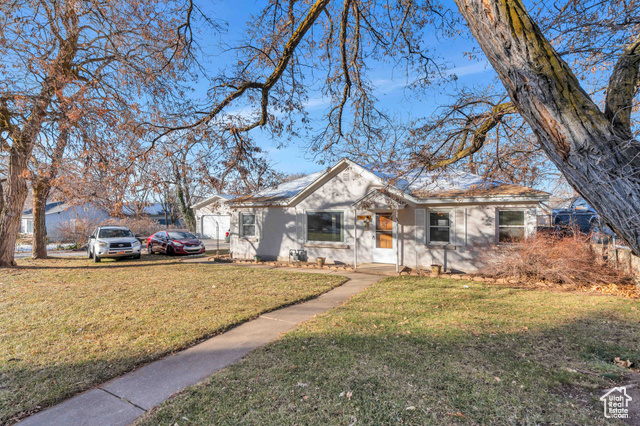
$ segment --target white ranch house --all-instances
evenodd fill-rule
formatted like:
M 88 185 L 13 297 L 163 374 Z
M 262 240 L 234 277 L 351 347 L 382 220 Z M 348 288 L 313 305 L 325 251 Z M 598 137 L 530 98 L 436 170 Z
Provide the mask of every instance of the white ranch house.
M 550 194 L 522 186 L 487 180 L 475 175 L 459 172 L 443 174 L 412 171 L 400 177 L 375 171 L 344 158 L 325 172 L 316 173 L 255 194 L 230 200 L 231 216 L 231 251 L 234 258 L 252 259 L 257 255 L 264 260 L 289 260 L 290 250 L 306 250 L 309 261 L 324 257 L 327 263 L 358 265 L 373 263 L 394 264 L 399 271 L 403 266 L 426 269 L 433 264 L 442 265 L 446 271 L 473 272 L 479 270 L 479 256 L 482 251 L 528 237 L 536 233 L 536 212 L 541 203 L 548 200 Z

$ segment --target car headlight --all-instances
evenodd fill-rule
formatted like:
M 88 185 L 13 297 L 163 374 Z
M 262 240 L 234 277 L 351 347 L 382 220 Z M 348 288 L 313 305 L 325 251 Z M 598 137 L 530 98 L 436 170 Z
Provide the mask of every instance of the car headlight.
M 133 247 L 137 247 L 141 245 L 140 241 L 136 240 L 137 241 L 133 242 Z
M 99 242 L 98 245 L 100 248 L 106 248 L 108 245 L 108 243 L 104 242 Z
M 183 246 L 183 244 L 179 242 L 175 241 L 173 241 L 173 243 L 174 245 L 179 247 Z

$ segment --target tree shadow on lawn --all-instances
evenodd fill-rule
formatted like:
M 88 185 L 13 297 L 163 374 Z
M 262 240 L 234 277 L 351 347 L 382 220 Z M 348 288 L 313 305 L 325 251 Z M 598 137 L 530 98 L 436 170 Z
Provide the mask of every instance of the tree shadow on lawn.
M 33 260 L 31 259 L 26 260 L 27 264 L 23 264 L 19 263 L 13 270 L 31 270 L 54 269 L 94 269 L 117 268 L 124 268 L 146 266 L 150 266 L 154 264 L 160 264 L 164 265 L 179 264 L 185 259 L 191 258 L 187 256 L 181 257 L 172 257 L 160 255 L 143 255 L 140 259 L 131 259 L 127 258 L 121 259 L 104 259 L 99 263 L 94 263 L 93 260 L 86 258 L 68 258 L 51 256 L 46 259 Z
M 153 359 L 154 354 L 145 359 L 141 360 L 137 357 L 116 356 L 78 363 L 68 364 L 64 363 L 40 365 L 30 365 L 22 360 L 14 359 L 0 361 L 0 383 L 4 383 L 0 388 L 0 425 L 13 424 L 30 415 L 43 410 L 67 398 L 83 392 L 112 378 L 125 373 Z
M 188 325 L 181 329 L 159 323 L 158 327 L 170 331 L 169 336 L 155 328 L 146 333 L 128 334 L 122 331 L 123 326 L 98 332 L 94 331 L 90 320 L 82 327 L 65 325 L 60 329 L 69 333 L 79 333 L 74 338 L 79 350 L 66 354 L 60 349 L 51 350 L 53 338 L 36 349 L 22 352 L 26 355 L 14 355 L 17 351 L 8 351 L 8 356 L 0 357 L 0 425 L 12 424 L 27 416 L 45 409 L 63 400 L 170 354 L 186 349 L 268 312 L 319 296 L 315 293 L 303 297 L 299 295 L 254 311 L 250 299 L 237 315 L 232 316 L 228 322 L 211 329 L 210 322 L 191 330 Z M 107 344 L 112 337 L 117 340 L 114 345 L 125 341 L 127 346 L 114 349 Z M 75 355 L 84 354 L 93 359 L 71 362 Z M 31 335 L 35 327 L 27 326 L 25 335 L 27 339 L 39 337 Z M 50 359 L 42 360 L 37 353 L 43 351 L 50 353 Z M 209 354 L 213 358 L 228 355 L 225 350 Z M 7 349 L 16 349 L 22 346 L 21 340 L 13 342 L 17 347 L 7 347 Z M 228 350 L 232 354 L 236 353 L 239 347 L 235 346 Z M 224 271 L 230 269 L 225 264 L 218 268 Z M 96 305 L 96 310 L 102 310 L 102 305 Z M 280 272 L 285 278 L 288 272 Z M 53 360 L 55 356 L 64 358 Z M 133 310 L 130 315 L 135 319 Z M 326 292 L 333 288 L 327 287 Z M 220 312 L 212 310 L 206 312 Z
M 258 351 L 216 375 L 207 383 L 192 388 L 145 418 L 144 424 L 173 424 L 185 416 L 195 424 L 352 424 L 398 424 L 538 424 L 542 423 L 603 424 L 603 405 L 598 399 L 606 390 L 629 382 L 632 372 L 614 364 L 614 358 L 630 359 L 637 366 L 640 361 L 640 330 L 637 324 L 591 314 L 565 322 L 562 326 L 529 331 L 473 333 L 456 330 L 436 330 L 402 325 L 354 330 L 346 316 L 315 331 L 305 327 Z

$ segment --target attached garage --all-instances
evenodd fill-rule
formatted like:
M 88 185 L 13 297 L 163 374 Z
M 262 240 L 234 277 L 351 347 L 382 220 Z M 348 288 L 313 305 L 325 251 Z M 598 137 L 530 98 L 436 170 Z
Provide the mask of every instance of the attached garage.
M 200 221 L 198 225 L 198 230 L 203 238 L 217 239 L 221 240 L 225 238 L 226 232 L 230 230 L 230 215 L 200 215 Z
M 226 233 L 230 228 L 230 210 L 227 201 L 232 197 L 222 194 L 211 196 L 192 206 L 194 210 L 197 222 L 196 231 L 202 238 L 206 238 L 224 240 Z

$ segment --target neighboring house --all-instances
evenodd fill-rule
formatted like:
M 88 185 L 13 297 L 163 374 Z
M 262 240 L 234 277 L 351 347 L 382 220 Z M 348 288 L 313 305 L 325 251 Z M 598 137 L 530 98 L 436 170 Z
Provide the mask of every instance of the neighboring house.
M 161 203 L 152 203 L 143 208 L 141 215 L 145 217 L 156 221 L 162 225 L 174 225 L 180 227 L 184 225 L 181 218 L 177 216 L 178 212 L 170 209 L 165 210 L 165 206 Z M 125 215 L 131 217 L 136 216 L 136 212 L 134 208 L 129 205 L 125 205 L 122 210 Z
M 87 221 L 98 223 L 109 218 L 108 212 L 89 203 L 82 206 L 74 206 L 61 201 L 47 203 L 45 207 L 45 216 L 48 238 L 52 241 L 58 241 L 63 237 L 61 229 L 63 227 L 69 228 L 76 220 L 89 220 Z M 33 208 L 23 210 L 22 214 L 21 233 L 29 235 L 33 234 Z
M 309 260 L 324 256 L 328 263 L 359 265 L 366 263 L 393 263 L 398 271 L 402 266 L 427 269 L 432 264 L 438 264 L 451 271 L 473 272 L 479 269 L 482 252 L 500 245 L 524 239 L 536 233 L 536 209 L 550 197 L 548 193 L 517 185 L 485 180 L 478 176 L 462 172 L 428 173 L 417 170 L 407 173 L 401 178 L 375 171 L 344 158 L 327 171 L 310 175 L 252 195 L 229 200 L 232 211 L 231 228 L 231 250 L 235 258 L 252 258 L 257 255 L 266 260 L 271 259 L 287 260 L 291 249 L 306 250 Z
M 225 194 L 218 194 L 206 198 L 192 206 L 196 219 L 196 232 L 203 238 L 219 239 L 220 240 L 224 239 L 226 234 L 230 229 L 230 225 L 231 211 L 227 202 L 233 197 Z

